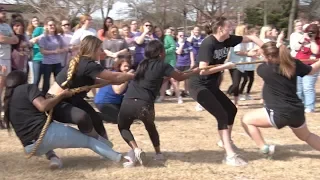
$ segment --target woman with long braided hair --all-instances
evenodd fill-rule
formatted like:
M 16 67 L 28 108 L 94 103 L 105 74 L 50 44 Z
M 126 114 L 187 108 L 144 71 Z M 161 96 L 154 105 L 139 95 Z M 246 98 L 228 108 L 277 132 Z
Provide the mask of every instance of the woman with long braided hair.
M 65 66 L 57 76 L 56 81 L 49 90 L 47 94 L 55 96 L 65 89 L 69 88 L 69 89 L 103 83 L 118 84 L 131 80 L 134 76 L 133 74 L 129 73 L 114 72 L 106 70 L 99 64 L 95 61 L 99 60 L 100 52 L 102 51 L 101 47 L 102 41 L 94 36 L 87 36 L 82 41 L 78 55 L 71 59 L 68 66 Z M 64 101 L 55 106 L 53 114 L 53 119 L 63 123 L 70 123 L 78 125 L 79 130 L 83 133 L 109 144 L 108 137 L 101 118 L 89 103 L 84 100 L 87 92 L 82 92 L 64 100 Z
M 6 83 L 6 90 L 4 99 L 5 101 L 4 105 L 5 114 L 4 119 L 9 130 L 12 126 L 16 134 L 24 147 L 26 153 L 30 153 L 32 151 L 38 140 L 47 118 L 45 112 L 50 110 L 62 100 L 65 98 L 71 97 L 73 93 L 67 89 L 63 90 L 60 94 L 52 98 L 45 98 L 36 85 L 27 83 L 27 74 L 21 71 L 13 71 L 8 75 Z M 45 154 L 50 161 L 50 169 L 62 168 L 62 163 L 58 157 L 51 151 L 58 148 L 87 148 L 104 157 L 112 160 L 116 162 L 129 161 L 124 163 L 124 166 L 128 166 L 133 165 L 132 161 L 114 150 L 106 144 L 86 135 L 71 127 L 65 125 L 61 123 L 51 122 L 48 129 L 41 142 L 39 147 L 37 150 L 35 155 L 39 156 Z

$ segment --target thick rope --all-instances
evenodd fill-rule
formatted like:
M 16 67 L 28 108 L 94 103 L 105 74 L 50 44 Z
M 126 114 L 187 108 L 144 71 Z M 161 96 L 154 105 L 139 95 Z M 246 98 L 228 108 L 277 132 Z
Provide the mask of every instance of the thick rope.
M 26 158 L 28 159 L 35 155 L 35 154 L 39 147 L 42 142 L 43 139 L 48 129 L 50 124 L 51 124 L 52 119 L 53 109 L 51 109 L 47 115 L 46 123 L 45 124 L 42 129 L 38 139 L 35 144 L 32 150 L 28 155 L 26 152 Z M 110 83 L 103 83 L 101 84 L 97 84 L 90 86 L 85 86 L 77 88 L 71 89 L 69 90 L 74 94 L 79 93 L 81 92 L 88 91 L 93 88 L 99 88 L 107 85 Z
M 239 65 L 254 64 L 263 63 L 267 61 L 261 60 L 258 61 L 248 62 L 243 62 L 235 63 L 235 65 Z M 217 64 L 213 65 L 210 65 L 199 69 L 201 70 L 205 70 L 209 69 L 223 65 L 224 64 Z M 320 60 L 320 59 L 303 59 L 299 61 L 306 62 L 316 62 Z M 184 73 L 187 73 L 192 72 L 192 69 L 188 70 L 182 72 Z

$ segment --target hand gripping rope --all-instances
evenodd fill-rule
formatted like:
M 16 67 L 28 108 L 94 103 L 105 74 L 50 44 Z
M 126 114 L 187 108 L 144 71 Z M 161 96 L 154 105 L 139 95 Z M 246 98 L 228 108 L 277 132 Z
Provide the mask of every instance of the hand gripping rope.
M 52 120 L 53 109 L 51 109 L 47 115 L 46 123 L 45 124 L 42 129 L 38 139 L 35 144 L 32 150 L 28 155 L 26 152 L 26 158 L 28 159 L 35 155 L 35 154 L 39 147 L 42 142 L 43 139 L 47 131 Z M 78 88 L 70 89 L 70 91 L 74 94 L 79 93 L 84 91 L 88 91 L 93 88 L 99 88 L 107 85 L 110 83 L 103 83 L 101 84 L 97 84 L 89 86 L 83 86 Z

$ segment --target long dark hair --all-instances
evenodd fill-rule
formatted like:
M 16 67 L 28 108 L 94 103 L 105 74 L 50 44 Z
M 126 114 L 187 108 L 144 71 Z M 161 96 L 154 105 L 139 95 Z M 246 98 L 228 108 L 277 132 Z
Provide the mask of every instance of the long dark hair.
M 160 60 L 160 55 L 164 53 L 165 51 L 163 44 L 158 40 L 152 40 L 146 45 L 144 54 L 145 58 L 138 66 L 136 73 L 135 80 L 139 80 L 144 79 L 144 76 L 148 66 L 149 61 L 152 60 Z
M 106 22 L 107 20 L 111 20 L 113 23 L 113 19 L 111 17 L 107 17 L 104 19 L 103 30 L 103 34 L 102 34 L 103 36 L 103 38 L 108 30 L 108 26 L 107 28 Z
M 15 88 L 19 86 L 19 85 L 26 84 L 27 82 L 27 74 L 22 71 L 21 71 L 15 70 L 17 71 L 11 71 L 13 72 L 9 73 L 6 79 L 6 86 L 4 98 L 4 120 L 6 124 L 6 126 L 10 131 L 10 114 L 9 116 L 10 108 L 9 109 L 10 105 L 11 98 Z

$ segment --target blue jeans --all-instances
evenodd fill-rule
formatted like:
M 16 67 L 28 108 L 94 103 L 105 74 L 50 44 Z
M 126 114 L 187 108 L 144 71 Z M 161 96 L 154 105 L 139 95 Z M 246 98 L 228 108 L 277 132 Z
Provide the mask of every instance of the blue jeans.
M 312 112 L 315 108 L 316 99 L 315 84 L 316 84 L 319 72 L 313 75 L 307 75 L 303 77 L 297 77 L 297 94 L 299 98 L 303 101 L 305 108 L 305 109 L 312 110 Z
M 33 61 L 32 63 L 33 69 L 32 67 L 33 77 L 33 84 L 36 84 L 37 86 L 39 85 L 42 74 L 43 74 L 42 61 Z
M 100 155 L 111 160 L 119 163 L 122 157 L 121 153 L 116 152 L 106 144 L 100 141 L 86 135 L 77 130 L 76 129 L 61 123 L 52 122 L 49 127 L 44 137 L 42 142 L 36 152 L 35 156 L 40 156 L 48 153 L 55 149 L 60 148 L 64 149 L 69 148 L 88 148 Z M 30 154 L 35 144 L 32 144 L 25 147 L 25 151 Z
M 54 75 L 55 78 L 60 71 L 61 71 L 62 67 L 61 68 L 61 63 L 57 63 L 59 64 L 42 64 L 43 74 L 44 78 L 43 79 L 43 85 L 42 92 L 46 94 L 50 87 L 50 79 L 52 72 Z

